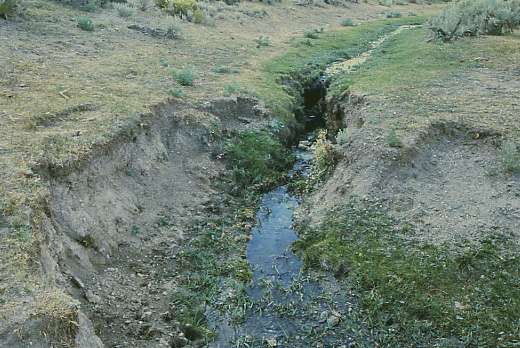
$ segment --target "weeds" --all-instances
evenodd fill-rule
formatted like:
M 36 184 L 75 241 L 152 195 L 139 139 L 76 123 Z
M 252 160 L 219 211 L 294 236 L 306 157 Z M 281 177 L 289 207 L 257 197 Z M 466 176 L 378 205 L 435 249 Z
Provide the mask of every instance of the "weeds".
M 263 37 L 261 34 L 258 39 L 254 39 L 253 41 L 257 43 L 257 46 L 258 48 L 262 46 L 268 46 L 270 45 L 270 41 L 269 37 Z
M 171 88 L 168 90 L 168 94 L 174 97 L 179 98 L 182 96 L 182 92 L 183 92 L 182 88 L 174 89 Z
M 517 319 L 520 314 L 520 290 L 517 285 L 520 280 L 518 269 L 520 265 L 519 250 L 508 233 L 497 233 L 484 239 L 478 244 L 461 243 L 441 246 L 421 245 L 408 241 L 405 237 L 410 228 L 391 217 L 379 202 L 354 197 L 347 203 L 336 207 L 328 212 L 322 224 L 314 229 L 302 228 L 300 241 L 295 244 L 296 249 L 304 251 L 304 266 L 331 269 L 346 269 L 357 292 L 361 294 L 362 318 L 376 332 L 376 341 L 380 346 L 389 347 L 410 344 L 418 346 L 434 346 L 446 337 L 454 337 L 455 341 L 468 346 L 506 347 L 520 344 Z
M 81 17 L 77 17 L 77 27 L 85 31 L 92 31 L 94 30 L 94 26 L 91 19 L 85 16 L 79 16 Z
M 184 67 L 182 71 L 172 71 L 172 74 L 176 81 L 182 85 L 183 86 L 193 86 L 194 74 L 191 68 L 186 66 L 187 67 Z
M 235 139 L 225 144 L 224 149 L 225 155 L 224 159 L 228 166 L 233 169 L 235 180 L 242 189 L 254 190 L 259 189 L 265 186 L 269 187 L 277 182 L 280 177 L 289 169 L 294 161 L 294 155 L 287 149 L 282 144 L 272 133 L 262 130 L 255 130 L 253 131 L 245 131 L 237 135 Z
M 230 96 L 230 95 L 243 93 L 247 94 L 251 94 L 253 93 L 251 89 L 244 85 L 239 85 L 241 84 L 237 81 L 238 82 L 230 82 L 223 86 L 223 95 L 226 96 Z
M 17 7 L 17 3 L 16 0 L 4 0 L 0 2 L 0 18 L 2 18 L 6 19 L 11 16 L 15 13 Z
M 400 18 L 402 17 L 402 13 L 399 11 L 392 11 L 385 16 L 388 18 Z
M 345 19 L 341 22 L 341 26 L 347 27 L 351 26 L 355 26 L 356 25 L 354 21 L 351 17 L 349 17 Z
M 320 30 L 316 29 L 314 29 L 311 31 L 306 32 L 304 33 L 304 37 L 310 39 L 318 39 L 320 38 L 320 34 L 324 32 L 324 30 L 322 27 Z
M 498 159 L 501 165 L 502 169 L 506 172 L 516 172 L 520 170 L 520 156 L 516 144 L 513 140 L 508 140 L 503 142 L 498 152 Z

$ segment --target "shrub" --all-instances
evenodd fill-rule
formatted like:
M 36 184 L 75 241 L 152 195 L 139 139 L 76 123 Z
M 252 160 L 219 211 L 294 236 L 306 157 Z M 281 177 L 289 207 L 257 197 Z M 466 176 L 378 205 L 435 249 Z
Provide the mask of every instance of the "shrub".
M 91 19 L 87 17 L 83 16 L 81 16 L 77 18 L 77 27 L 83 30 L 88 31 L 92 31 L 94 30 L 94 26 Z
M 131 7 L 138 9 L 144 12 L 145 12 L 153 8 L 154 4 L 154 1 L 152 0 L 127 0 L 127 4 Z
M 351 18 L 349 17 L 345 19 L 341 22 L 341 26 L 345 26 L 343 27 L 350 26 L 355 26 L 354 20 Z
M 306 38 L 313 39 L 317 39 L 320 37 L 320 33 L 323 33 L 324 29 L 322 27 L 320 30 L 316 29 L 311 30 L 313 31 L 306 32 L 304 33 L 304 37 Z
M 507 1 L 497 0 L 463 0 L 452 4 L 443 10 L 443 14 L 432 21 L 431 29 L 434 35 L 433 41 L 438 38 L 446 41 L 451 39 L 456 36 L 481 34 L 500 35 L 506 32 L 511 32 L 520 25 L 520 0 L 511 0 Z
M 159 0 L 159 4 L 164 4 L 160 5 L 163 10 L 172 15 L 185 16 L 188 14 L 188 11 L 194 12 L 198 9 L 196 0 Z
M 182 71 L 173 71 L 172 73 L 174 77 L 181 85 L 186 86 L 193 86 L 194 74 L 191 68 L 189 67 L 184 67 Z
M 129 5 L 122 3 L 114 3 L 113 6 L 116 11 L 117 11 L 119 16 L 123 18 L 129 18 L 134 16 L 136 12 L 135 8 L 129 6 Z
M 402 16 L 401 12 L 397 11 L 392 11 L 385 17 L 390 18 L 401 18 Z
M 269 37 L 263 37 L 261 34 L 258 39 L 254 39 L 253 42 L 254 40 L 257 44 L 257 47 L 264 46 L 269 46 L 270 44 L 270 42 Z
M 386 138 L 386 140 L 387 142 L 390 147 L 403 148 L 404 146 L 403 142 L 402 141 L 397 134 L 394 126 L 392 126 Z
M 0 1 L 0 18 L 2 18 L 6 19 L 10 16 L 14 14 L 15 11 L 17 6 L 17 2 L 14 0 L 2 0 L 4 1 Z
M 165 21 L 165 32 L 166 30 L 168 36 L 175 39 L 182 39 L 184 36 L 184 31 L 183 27 L 182 22 L 179 18 L 168 16 L 168 17 Z
M 520 157 L 515 142 L 511 140 L 503 142 L 498 152 L 498 159 L 501 165 L 503 170 L 507 172 L 515 172 L 520 170 Z

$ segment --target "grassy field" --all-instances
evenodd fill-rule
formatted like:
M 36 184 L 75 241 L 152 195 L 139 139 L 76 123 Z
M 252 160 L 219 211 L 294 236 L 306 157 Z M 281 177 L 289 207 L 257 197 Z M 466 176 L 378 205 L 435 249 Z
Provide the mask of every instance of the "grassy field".
M 21 14 L 0 22 L 0 102 L 0 176 L 1 285 L 0 301 L 14 309 L 18 297 L 40 298 L 35 260 L 45 239 L 39 223 L 46 206 L 47 188 L 32 168 L 40 160 L 61 164 L 86 156 L 95 144 L 105 144 L 120 130 L 133 122 L 153 104 L 174 97 L 199 105 L 213 97 L 240 94 L 261 98 L 279 119 L 290 121 L 304 85 L 316 79 L 327 64 L 337 59 L 355 56 L 367 50 L 370 42 L 404 24 L 426 23 L 427 18 L 439 12 L 440 5 L 397 5 L 390 7 L 371 1 L 341 6 L 286 3 L 267 4 L 247 2 L 234 6 L 206 2 L 207 24 L 182 22 L 182 38 L 173 38 L 160 34 L 168 31 L 169 20 L 164 12 L 157 9 L 138 11 L 130 18 L 120 17 L 115 9 L 98 7 L 81 9 L 46 0 L 27 0 L 18 8 Z M 380 343 L 387 346 L 423 344 L 455 335 L 467 347 L 518 346 L 518 249 L 506 233 L 477 245 L 465 243 L 453 246 L 415 245 L 396 237 L 392 219 L 370 202 L 361 210 L 349 203 L 333 211 L 319 228 L 308 233 L 299 246 L 308 253 L 307 266 L 317 266 L 321 251 L 328 249 L 336 263 L 345 262 L 352 271 L 357 291 L 363 294 L 361 319 L 378 332 Z M 430 42 L 426 25 L 388 39 L 355 74 L 334 77 L 329 96 L 338 95 L 348 89 L 371 96 L 376 117 L 395 127 L 397 136 L 405 138 L 409 132 L 421 132 L 435 119 L 457 120 L 475 127 L 499 132 L 504 137 L 517 142 L 519 137 L 518 98 L 502 95 L 499 86 L 488 91 L 478 83 L 479 79 L 518 78 L 520 33 L 497 37 L 463 38 L 452 43 Z M 359 238 L 349 241 L 348 248 L 336 243 L 353 222 L 360 221 Z M 342 21 L 352 17 L 358 26 L 341 27 Z M 398 10 L 404 14 L 401 18 L 385 18 L 389 12 Z M 92 30 L 82 30 L 84 16 L 91 20 Z M 196 291 L 205 284 L 187 279 Z M 198 260 L 194 254 L 187 253 L 184 258 Z M 130 29 L 131 24 L 146 31 Z M 208 249 L 213 245 L 196 246 Z

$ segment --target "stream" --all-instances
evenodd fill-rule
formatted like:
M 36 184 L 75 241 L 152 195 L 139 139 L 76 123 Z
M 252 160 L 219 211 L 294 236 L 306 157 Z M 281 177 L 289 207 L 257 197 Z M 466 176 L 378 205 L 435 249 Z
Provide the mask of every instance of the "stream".
M 375 346 L 372 334 L 361 323 L 352 321 L 350 314 L 356 304 L 356 297 L 338 283 L 332 275 L 307 273 L 302 271 L 302 263 L 291 250 L 292 243 L 298 239 L 297 233 L 293 228 L 293 211 L 298 205 L 298 199 L 287 192 L 287 185 L 282 185 L 263 195 L 260 202 L 261 207 L 257 213 L 258 224 L 252 229 L 252 238 L 247 249 L 247 260 L 251 263 L 252 277 L 252 285 L 244 290 L 248 299 L 239 315 L 239 325 L 233 327 L 224 322 L 214 323 L 218 334 L 218 339 L 207 347 L 348 347 L 353 345 L 368 347 Z M 307 132 L 323 125 L 323 115 L 312 115 L 314 108 L 325 95 L 327 81 L 340 72 L 352 72 L 358 64 L 363 64 L 386 39 L 414 26 L 402 26 L 393 32 L 371 43 L 370 50 L 352 59 L 333 63 L 328 67 L 315 85 L 308 89 L 304 95 L 307 118 Z M 296 150 L 297 160 L 292 171 L 304 174 L 311 167 L 312 152 Z

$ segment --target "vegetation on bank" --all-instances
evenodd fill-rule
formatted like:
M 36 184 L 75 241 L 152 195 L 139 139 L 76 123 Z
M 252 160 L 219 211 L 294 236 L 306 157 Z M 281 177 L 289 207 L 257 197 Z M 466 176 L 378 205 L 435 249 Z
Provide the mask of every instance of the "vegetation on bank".
M 385 347 L 408 346 L 447 346 L 459 344 L 465 347 L 513 347 L 520 344 L 520 291 L 519 285 L 520 250 L 512 238 L 513 231 L 500 230 L 476 244 L 462 241 L 454 245 L 437 246 L 412 242 L 405 237 L 413 232 L 413 228 L 392 218 L 380 202 L 351 197 L 349 201 L 329 211 L 323 222 L 315 228 L 302 227 L 299 241 L 294 246 L 303 253 L 305 266 L 335 271 L 339 270 L 349 278 L 353 288 L 360 296 L 359 317 L 369 328 L 374 329 L 376 342 Z

